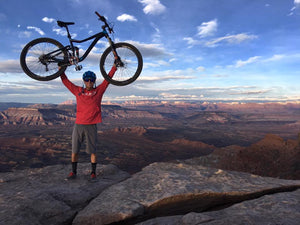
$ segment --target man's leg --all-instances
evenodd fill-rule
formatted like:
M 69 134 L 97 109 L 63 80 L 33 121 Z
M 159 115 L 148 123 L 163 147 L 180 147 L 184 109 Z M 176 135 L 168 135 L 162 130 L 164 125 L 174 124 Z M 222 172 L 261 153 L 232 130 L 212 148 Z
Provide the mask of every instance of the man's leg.
M 82 129 L 76 124 L 75 124 L 73 129 L 72 138 L 72 152 L 71 157 L 72 167 L 72 171 L 69 175 L 68 178 L 75 178 L 77 173 L 78 155 L 79 150 L 81 146 L 81 144 L 83 140 Z
M 73 174 L 77 175 L 75 174 L 77 174 L 77 170 L 78 158 L 78 154 L 72 153 L 71 158 L 72 166 L 72 170 Z
M 97 126 L 95 123 L 94 125 L 90 125 L 88 126 L 85 134 L 87 143 L 87 152 L 91 154 L 91 174 L 92 178 L 94 178 L 96 177 L 96 173 L 97 159 L 96 154 L 97 136 Z
M 96 174 L 96 169 L 97 163 L 96 154 L 92 153 L 91 156 L 91 165 L 92 171 L 91 172 L 92 176 L 95 176 Z
M 97 163 L 97 158 L 95 153 L 92 153 L 91 156 L 91 163 Z

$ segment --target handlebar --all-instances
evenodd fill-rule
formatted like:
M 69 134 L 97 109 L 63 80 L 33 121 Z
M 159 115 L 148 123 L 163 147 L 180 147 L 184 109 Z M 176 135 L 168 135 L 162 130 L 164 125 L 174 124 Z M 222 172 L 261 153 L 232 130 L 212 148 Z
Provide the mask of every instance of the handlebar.
M 106 28 L 107 27 L 109 31 L 109 33 L 115 32 L 113 30 L 113 28 L 112 28 L 108 25 L 105 17 L 100 15 L 96 10 L 95 13 L 99 18 L 99 20 L 100 20 L 105 24 L 104 28 Z

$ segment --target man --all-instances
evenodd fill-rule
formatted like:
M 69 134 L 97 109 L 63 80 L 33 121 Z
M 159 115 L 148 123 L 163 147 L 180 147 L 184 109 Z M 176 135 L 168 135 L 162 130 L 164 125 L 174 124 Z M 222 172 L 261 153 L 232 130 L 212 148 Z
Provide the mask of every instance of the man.
M 107 88 L 109 83 L 105 80 L 98 86 L 95 85 L 96 77 L 95 73 L 91 71 L 88 71 L 83 74 L 84 87 L 77 86 L 70 81 L 65 74 L 61 74 L 61 79 L 63 83 L 76 97 L 77 108 L 76 119 L 72 135 L 72 153 L 71 157 L 72 167 L 72 172 L 68 175 L 68 179 L 72 179 L 76 178 L 77 171 L 78 155 L 81 145 L 85 138 L 86 142 L 86 152 L 91 155 L 91 178 L 94 179 L 96 178 L 96 170 L 97 160 L 96 153 L 97 131 L 97 123 L 102 123 L 101 110 L 101 105 L 102 97 Z M 112 77 L 118 68 L 114 65 L 109 72 L 109 76 Z

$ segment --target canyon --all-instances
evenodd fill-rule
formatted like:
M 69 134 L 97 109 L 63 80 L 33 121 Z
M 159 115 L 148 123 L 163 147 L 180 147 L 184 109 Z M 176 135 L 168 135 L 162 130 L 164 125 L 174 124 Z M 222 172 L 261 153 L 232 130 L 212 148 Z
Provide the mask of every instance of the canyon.
M 299 179 L 299 157 L 300 107 L 300 103 L 246 103 L 170 102 L 144 101 L 140 102 L 104 103 L 102 107 L 103 123 L 98 125 L 98 159 L 101 164 L 113 164 L 132 174 L 138 172 L 144 167 L 154 162 L 177 161 L 199 157 L 202 164 L 221 168 L 254 173 L 259 175 L 293 179 Z M 0 168 L 2 172 L 28 168 L 36 168 L 58 164 L 68 164 L 70 160 L 71 148 L 71 135 L 76 113 L 76 105 L 72 104 L 38 104 L 2 103 L 0 115 Z M 80 154 L 80 162 L 89 162 L 89 157 L 84 151 L 84 146 Z
M 65 179 L 70 169 L 71 135 L 76 113 L 76 105 L 0 103 L 0 200 L 0 224 L 74 225 L 81 224 L 134 224 L 143 225 L 166 224 L 287 224 L 294 225 L 299 224 L 300 152 L 300 103 L 247 103 L 123 102 L 121 103 L 107 103 L 102 106 L 103 123 L 98 125 L 98 156 L 97 177 L 95 181 L 88 180 L 90 169 L 89 156 L 82 150 L 79 156 L 78 173 L 77 179 L 70 181 Z

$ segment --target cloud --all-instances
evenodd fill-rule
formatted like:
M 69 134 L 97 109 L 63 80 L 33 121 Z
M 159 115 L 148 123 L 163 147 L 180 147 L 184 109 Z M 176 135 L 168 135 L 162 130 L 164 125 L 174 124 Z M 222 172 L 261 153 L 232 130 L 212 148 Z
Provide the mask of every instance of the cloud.
M 200 72 L 204 72 L 206 70 L 205 67 L 201 66 L 197 67 L 196 70 Z
M 47 23 L 51 23 L 56 21 L 56 20 L 52 18 L 45 17 L 41 20 Z
M 10 75 L 15 78 L 17 77 L 18 81 L 14 82 L 10 80 L 9 82 L 3 82 L 3 79 L 0 85 L 0 101 L 28 102 L 31 103 L 58 103 L 62 102 L 71 97 L 73 97 L 71 93 L 67 92 L 65 88 L 61 83 L 60 79 L 52 80 L 53 81 L 44 82 L 36 81 L 28 77 L 24 74 L 21 75 L 25 77 L 21 82 L 20 75 L 16 76 L 13 74 Z
M 230 44 L 239 44 L 246 41 L 251 40 L 257 39 L 259 37 L 256 35 L 250 35 L 245 33 L 242 33 L 234 35 L 229 35 L 222 37 L 216 38 L 209 41 L 198 40 L 191 37 L 184 37 L 183 40 L 187 41 L 187 43 L 190 47 L 192 46 L 199 45 L 203 45 L 207 47 L 217 47 L 218 45 L 219 44 L 224 42 Z
M 140 77 L 138 80 L 139 83 L 147 83 L 158 82 L 160 83 L 164 81 L 179 80 L 193 79 L 196 77 L 192 76 L 188 76 L 182 75 L 177 76 L 175 75 L 164 75 L 162 72 L 162 75 L 156 75 L 149 77 Z
M 53 28 L 52 31 L 54 31 L 57 35 L 66 36 L 67 36 L 67 31 L 63 29 L 59 28 Z M 78 36 L 76 35 L 78 34 L 73 33 L 71 35 L 73 39 Z
M 187 43 L 189 46 L 190 47 L 204 43 L 202 42 L 204 41 L 200 41 L 195 39 L 191 37 L 184 37 L 183 40 L 186 41 L 187 41 Z
M 45 34 L 40 28 L 32 26 L 27 26 L 27 29 L 31 30 L 29 29 L 31 29 L 35 31 L 41 35 L 44 36 L 42 35 L 46 35 Z
M 144 58 L 150 57 L 151 58 L 158 58 L 169 57 L 173 55 L 166 50 L 166 49 L 159 44 L 148 44 L 132 41 L 128 40 L 124 42 L 128 42 L 132 44 L 137 48 L 138 48 L 141 53 L 142 54 Z
M 198 28 L 197 26 L 198 31 L 197 35 L 203 38 L 204 37 L 210 36 L 214 34 L 217 30 L 218 25 L 217 20 L 218 19 L 213 19 L 215 20 L 212 20 L 208 22 L 203 22 L 200 27 L 199 25 Z
M 300 6 L 300 0 L 294 0 L 294 4 L 296 7 Z
M 218 43 L 222 42 L 226 42 L 230 44 L 239 44 L 245 41 L 252 40 L 258 38 L 258 36 L 254 35 L 249 35 L 245 33 L 242 33 L 234 35 L 229 35 L 222 37 L 217 38 L 211 41 L 206 42 L 205 45 L 209 47 L 215 47 Z
M 294 0 L 294 5 L 291 9 L 289 14 L 287 15 L 289 16 L 293 15 L 296 10 L 300 8 L 300 0 Z
M 152 42 L 157 43 L 161 42 L 161 33 L 159 29 L 154 23 L 150 23 L 151 27 L 152 26 L 155 31 L 152 35 Z
M 134 16 L 126 14 L 123 14 L 119 16 L 118 15 L 117 20 L 122 22 L 127 21 L 131 21 L 136 22 L 137 20 Z
M 269 90 L 246 90 L 249 88 L 242 88 L 245 90 L 234 89 L 230 92 L 227 94 L 232 95 L 258 95 L 265 94 L 271 91 Z
M 197 100 L 198 98 L 198 101 L 200 97 L 203 97 L 203 95 L 197 96 L 199 95 L 191 94 L 176 94 L 163 92 L 159 94 L 159 98 L 163 100 Z
M 31 36 L 32 32 L 28 31 L 22 31 L 24 32 L 19 32 L 18 37 L 21 38 L 29 38 Z
M 143 10 L 145 14 L 149 14 L 156 15 L 163 13 L 166 9 L 166 7 L 165 6 L 161 4 L 159 0 L 139 0 L 139 2 L 143 4 L 145 6 Z
M 289 55 L 283 54 L 276 54 L 274 55 L 269 57 L 255 56 L 251 57 L 246 60 L 237 60 L 235 64 L 233 65 L 228 66 L 228 67 L 232 67 L 239 68 L 245 66 L 249 64 L 256 63 L 275 63 L 284 63 L 284 61 L 287 62 L 298 61 L 300 57 L 300 54 L 293 54 Z
M 253 56 L 255 57 L 250 57 L 250 58 L 244 61 L 240 60 L 238 60 L 234 66 L 234 67 L 239 68 L 245 66 L 245 65 L 254 63 L 258 61 L 261 57 L 262 56 Z
M 280 54 L 276 54 L 271 57 L 263 61 L 266 61 L 264 62 L 276 61 L 283 60 L 281 59 L 286 58 L 286 55 Z
M 23 72 L 21 68 L 19 60 L 9 59 L 10 60 L 0 61 L 0 73 L 6 73 L 13 72 L 18 73 Z

